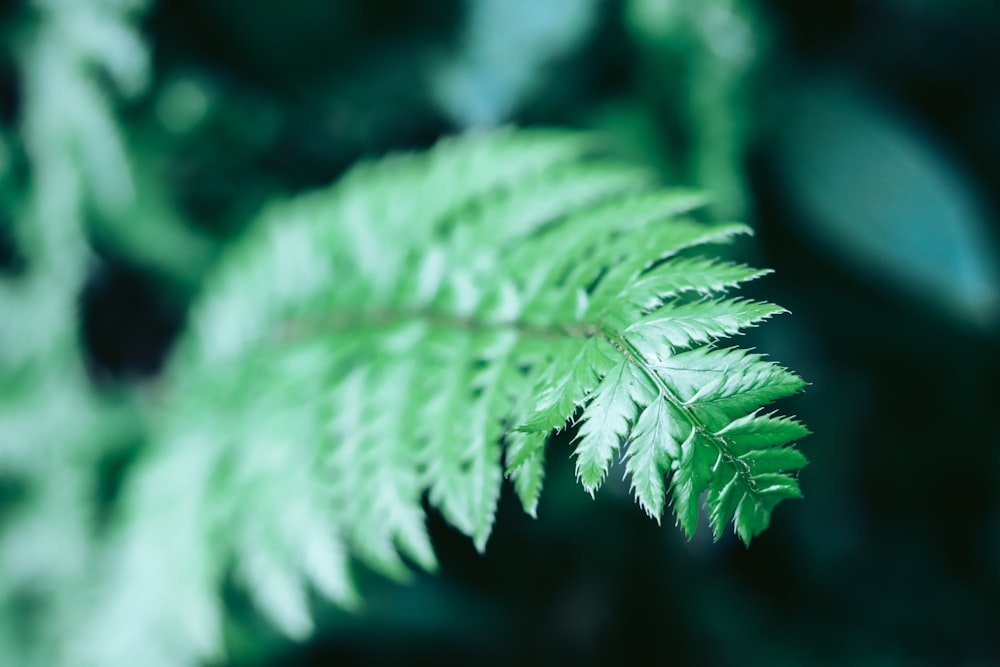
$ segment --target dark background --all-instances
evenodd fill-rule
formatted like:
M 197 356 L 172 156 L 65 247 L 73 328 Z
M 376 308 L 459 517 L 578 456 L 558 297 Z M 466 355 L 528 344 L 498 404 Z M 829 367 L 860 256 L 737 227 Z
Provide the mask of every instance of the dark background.
M 746 341 L 801 374 L 811 386 L 780 406 L 801 418 L 815 433 L 800 445 L 812 462 L 800 477 L 805 499 L 780 505 L 768 530 L 747 549 L 732 536 L 715 543 L 703 532 L 687 543 L 675 527 L 653 523 L 635 506 L 624 483 L 609 483 L 593 501 L 575 484 L 568 440 L 554 442 L 538 520 L 528 518 L 507 487 L 485 557 L 433 513 L 430 526 L 442 569 L 402 587 L 358 571 L 366 605 L 351 615 L 317 604 L 319 623 L 314 639 L 297 646 L 271 633 L 232 591 L 231 664 L 610 664 L 644 657 L 653 664 L 744 665 L 1000 665 L 1000 390 L 1000 280 L 997 275 L 1000 191 L 1000 3 L 921 0 L 772 0 L 746 3 L 708 2 L 744 18 L 758 46 L 753 61 L 733 65 L 713 56 L 690 20 L 665 29 L 634 20 L 634 3 L 600 2 L 591 31 L 537 70 L 537 82 L 501 120 L 524 125 L 564 125 L 601 130 L 625 153 L 660 170 L 666 181 L 697 185 L 720 195 L 709 216 L 747 219 L 758 235 L 735 249 L 737 257 L 777 271 L 747 291 L 793 312 L 751 333 Z M 240 233 L 262 203 L 277 195 L 326 184 L 360 158 L 429 145 L 464 126 L 436 100 L 427 73 L 458 52 L 465 4 L 455 0 L 274 1 L 160 0 L 144 19 L 154 56 L 154 85 L 124 109 L 123 128 L 138 150 L 137 163 L 168 184 L 168 199 L 207 248 L 205 261 L 183 271 L 154 270 L 96 234 L 104 267 L 93 275 L 81 299 L 91 374 L 103 386 L 131 386 L 154 380 L 213 256 Z M 2 70 L 4 118 L 17 117 L 16 73 Z M 519 49 L 516 26 L 496 26 L 512 35 L 511 58 Z M 0 254 L 0 265 L 13 272 L 17 258 Z M 696 2 L 650 3 L 690 8 Z

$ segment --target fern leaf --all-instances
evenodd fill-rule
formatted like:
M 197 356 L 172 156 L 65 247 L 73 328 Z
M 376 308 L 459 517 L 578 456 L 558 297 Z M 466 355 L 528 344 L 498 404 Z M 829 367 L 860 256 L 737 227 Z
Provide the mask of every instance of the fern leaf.
M 801 439 L 810 433 L 807 429 L 794 419 L 753 413 L 733 421 L 717 433 L 725 437 L 732 445 L 734 451 L 739 454 L 750 454 L 763 451 Z M 787 449 L 786 451 L 802 456 L 797 450 Z
M 600 377 L 610 370 L 615 361 L 609 346 L 605 341 L 595 337 L 581 339 L 570 339 L 556 347 L 555 355 L 549 362 L 548 368 L 535 386 L 537 399 L 530 414 L 517 429 L 529 432 L 546 432 L 562 428 L 585 398 L 597 385 Z
M 672 493 L 675 512 L 678 524 L 689 537 L 695 533 L 698 524 L 699 510 L 698 501 L 701 494 L 707 490 L 713 478 L 712 467 L 719 456 L 717 449 L 709 439 L 704 437 L 696 428 L 692 428 L 687 438 L 681 445 L 681 455 L 677 462 L 677 469 L 674 473 L 672 483 Z
M 585 489 L 592 495 L 602 483 L 614 455 L 629 432 L 630 422 L 634 420 L 638 404 L 648 404 L 653 388 L 650 383 L 627 358 L 623 357 L 615 367 L 610 370 L 592 394 L 591 400 L 583 414 L 583 425 L 579 428 L 578 442 L 574 454 L 577 458 L 576 473 Z
M 307 636 L 313 629 L 311 616 L 302 583 L 295 570 L 289 567 L 287 563 L 275 558 L 271 550 L 255 550 L 245 555 L 242 561 L 241 577 L 248 585 L 262 612 L 280 629 L 290 637 L 302 639 Z
M 653 357 L 666 346 L 672 349 L 682 349 L 698 343 L 706 343 L 735 334 L 745 328 L 779 313 L 786 312 L 781 308 L 768 304 L 736 299 L 730 300 L 700 301 L 677 304 L 667 303 L 624 329 L 624 334 L 648 357 Z
M 607 251 L 605 233 L 610 229 L 642 228 L 659 221 L 669 220 L 704 204 L 705 197 L 681 188 L 656 192 L 647 192 L 614 198 L 574 212 L 563 225 L 549 226 L 541 232 L 544 236 L 539 243 L 525 244 L 512 248 L 508 268 L 521 277 L 527 302 L 525 317 L 527 321 L 545 318 L 550 311 L 550 301 L 568 296 L 577 297 L 571 287 L 555 292 L 545 289 L 554 284 L 574 285 L 583 290 L 595 275 L 586 268 L 593 256 Z M 560 247 L 560 252 L 557 256 L 546 250 L 552 247 Z
M 743 265 L 696 257 L 694 258 L 678 258 L 674 261 L 659 265 L 647 272 L 630 287 L 630 294 L 649 295 L 658 299 L 675 296 L 688 291 L 694 291 L 702 295 L 724 292 L 741 284 L 768 274 L 769 270 L 756 269 Z M 653 306 L 648 302 L 639 302 L 645 311 Z
M 514 431 L 507 434 L 507 474 L 513 479 L 515 490 L 525 511 L 533 517 L 537 517 L 537 507 L 544 479 L 544 456 L 547 433 L 541 432 L 529 433 Z
M 670 462 L 680 458 L 680 444 L 674 437 L 670 422 L 676 418 L 671 415 L 670 407 L 667 402 L 658 397 L 643 410 L 632 431 L 627 453 L 626 473 L 631 477 L 631 489 L 642 508 L 652 517 L 659 521 L 664 509 L 665 487 L 665 477 L 670 468 Z
M 659 521 L 670 502 L 677 522 L 687 535 L 695 533 L 703 496 L 716 537 L 730 522 L 745 542 L 765 528 L 777 502 L 800 495 L 795 474 L 806 461 L 790 444 L 808 432 L 795 420 L 759 413 L 761 406 L 802 389 L 800 378 L 756 354 L 714 344 L 784 310 L 776 306 L 722 295 L 765 272 L 688 253 L 750 231 L 738 223 L 711 225 L 680 217 L 704 202 L 696 192 L 658 189 L 645 172 L 612 162 L 592 152 L 593 140 L 564 132 L 503 130 L 444 141 L 431 151 L 359 165 L 333 187 L 268 209 L 256 230 L 225 261 L 192 315 L 192 327 L 177 351 L 169 373 L 175 398 L 152 451 L 141 465 L 152 475 L 168 460 L 202 461 L 182 491 L 194 504 L 172 520 L 182 526 L 192 511 L 211 518 L 203 539 L 189 547 L 210 561 L 198 572 L 222 573 L 233 560 L 265 613 L 292 636 L 307 632 L 310 586 L 347 605 L 355 598 L 346 563 L 351 557 L 389 576 L 405 578 L 410 563 L 430 570 L 437 566 L 425 526 L 424 499 L 484 550 L 492 527 L 505 471 L 528 514 L 538 511 L 548 434 L 578 424 L 574 445 L 577 477 L 586 491 L 595 494 L 620 454 L 640 507 Z M 153 505 L 139 503 L 132 517 L 136 540 L 147 540 L 142 513 Z M 251 472 L 233 477 L 226 466 Z
M 726 241 L 736 235 L 750 233 L 749 228 L 741 224 L 705 225 L 688 220 L 670 220 L 669 224 L 649 225 L 615 236 L 596 250 L 588 260 L 581 261 L 570 277 L 570 283 L 586 290 L 598 277 L 602 277 L 594 292 L 593 306 L 590 310 L 591 315 L 598 315 L 611 303 L 630 287 L 630 283 L 656 263 L 673 256 L 687 248 L 709 243 Z M 641 235 L 643 242 L 640 246 L 637 242 Z
M 776 399 L 796 393 L 806 384 L 799 377 L 783 368 L 765 360 L 759 355 L 735 348 L 717 349 L 702 347 L 674 355 L 654 366 L 658 375 L 669 380 L 676 390 L 678 398 L 700 419 L 711 427 L 722 428 L 734 420 Z

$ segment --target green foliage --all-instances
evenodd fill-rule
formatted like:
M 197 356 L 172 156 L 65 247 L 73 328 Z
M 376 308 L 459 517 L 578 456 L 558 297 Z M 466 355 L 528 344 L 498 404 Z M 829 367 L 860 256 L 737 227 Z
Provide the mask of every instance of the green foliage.
M 639 59 L 642 100 L 638 106 L 624 106 L 630 115 L 652 115 L 656 120 L 640 150 L 655 164 L 666 160 L 669 175 L 709 189 L 713 193 L 712 213 L 721 216 L 743 216 L 750 206 L 743 165 L 748 146 L 755 140 L 761 115 L 757 109 L 766 104 L 767 95 L 757 89 L 760 70 L 768 62 L 772 49 L 772 27 L 759 3 L 746 0 L 626 0 L 622 18 L 636 46 L 644 55 Z M 665 150 L 670 144 L 670 132 L 683 135 L 691 148 L 685 151 Z M 649 151 L 650 145 L 663 147 L 660 151 Z
M 689 535 L 695 531 L 703 493 L 716 538 L 730 521 L 745 542 L 764 529 L 777 502 L 800 495 L 794 473 L 806 460 L 786 444 L 806 434 L 797 422 L 759 413 L 760 406 L 799 389 L 802 381 L 762 357 L 715 343 L 782 310 L 719 295 L 763 272 L 691 254 L 749 229 L 738 224 L 706 225 L 684 216 L 702 200 L 688 191 L 658 189 L 643 171 L 600 156 L 588 138 L 560 131 L 505 131 L 448 140 L 426 154 L 399 155 L 357 167 L 332 188 L 272 206 L 210 281 L 167 375 L 169 381 L 152 447 L 140 463 L 124 502 L 127 513 L 124 542 L 101 608 L 144 620 L 133 649 L 160 637 L 157 648 L 167 655 L 179 647 L 162 629 L 189 628 L 187 654 L 173 654 L 177 663 L 208 654 L 218 645 L 219 609 L 213 593 L 229 562 L 262 611 L 292 637 L 309 632 L 308 585 L 346 606 L 356 599 L 348 569 L 350 556 L 390 577 L 406 577 L 407 561 L 432 570 L 436 561 L 426 530 L 422 497 L 483 550 L 491 531 L 503 477 L 510 476 L 527 512 L 535 514 L 542 484 L 547 435 L 576 422 L 576 476 L 591 495 L 600 487 L 621 451 L 639 505 L 659 521 L 669 496 L 678 524 Z M 171 565 L 178 574 L 164 590 L 151 591 L 148 582 Z
M 85 371 L 78 329 L 79 296 L 93 262 L 84 222 L 88 208 L 111 217 L 129 206 L 134 194 L 133 183 L 110 103 L 111 91 L 133 96 L 145 86 L 147 73 L 146 47 L 131 22 L 143 3 L 93 0 L 70 3 L 33 3 L 28 20 L 0 26 L 19 71 L 22 110 L 17 127 L 0 143 L 0 204 L 0 246 L 9 240 L 20 265 L 8 275 L 0 262 L 0 606 L 0 663 L 7 665 L 66 665 L 76 621 L 89 615 L 94 564 L 100 557 L 98 468 L 128 436 L 136 421 L 126 401 L 115 402 L 95 391 Z

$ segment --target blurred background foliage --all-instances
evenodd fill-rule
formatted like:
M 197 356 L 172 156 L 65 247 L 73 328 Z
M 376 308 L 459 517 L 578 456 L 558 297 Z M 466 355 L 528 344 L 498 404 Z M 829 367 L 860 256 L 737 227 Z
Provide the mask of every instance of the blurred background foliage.
M 747 219 L 759 235 L 736 249 L 740 257 L 778 272 L 750 289 L 794 312 L 756 331 L 749 341 L 804 375 L 813 385 L 786 405 L 816 433 L 803 444 L 813 463 L 801 476 L 806 500 L 781 506 L 770 529 L 747 551 L 733 539 L 683 541 L 678 531 L 649 522 L 632 504 L 624 484 L 611 484 L 595 503 L 576 487 L 566 442 L 555 445 L 537 522 L 527 518 L 506 489 L 486 557 L 435 516 L 431 525 L 443 570 L 404 586 L 359 573 L 366 604 L 350 614 L 317 603 L 318 629 L 312 640 L 292 645 L 257 620 L 240 591 L 227 591 L 229 652 L 218 665 L 284 664 L 605 663 L 638 653 L 681 664 L 1000 665 L 1000 440 L 993 422 L 1000 390 L 1000 4 L 986 0 L 426 0 L 160 0 L 4 0 L 0 2 L 0 665 L 48 665 L 74 652 L 66 630 L 85 615 L 104 544 L 113 541 L 117 491 L 144 439 L 142 425 L 162 383 L 159 372 L 207 271 L 267 201 L 331 181 L 358 159 L 432 144 L 438 137 L 472 127 L 507 123 L 573 126 L 603 132 L 621 152 L 658 170 L 666 182 L 696 185 L 713 193 L 712 217 Z

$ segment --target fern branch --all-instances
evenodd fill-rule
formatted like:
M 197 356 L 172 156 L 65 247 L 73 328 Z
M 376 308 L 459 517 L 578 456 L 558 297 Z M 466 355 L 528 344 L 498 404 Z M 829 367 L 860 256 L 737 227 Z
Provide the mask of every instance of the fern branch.
M 739 224 L 706 225 L 681 217 L 704 200 L 688 190 L 657 190 L 646 173 L 594 155 L 589 142 L 571 134 L 507 130 L 451 140 L 424 154 L 398 156 L 358 167 L 333 188 L 269 209 L 256 232 L 228 258 L 192 315 L 192 326 L 170 367 L 171 399 L 153 452 L 140 466 L 154 476 L 164 460 L 197 461 L 199 473 L 183 491 L 210 521 L 211 546 L 191 536 L 192 551 L 208 563 L 198 572 L 221 573 L 232 560 L 247 581 L 266 581 L 254 599 L 277 625 L 295 636 L 309 629 L 304 590 L 310 584 L 346 604 L 353 599 L 344 553 L 392 577 L 405 577 L 408 561 L 427 569 L 436 567 L 421 505 L 424 498 L 482 550 L 491 532 L 504 472 L 510 479 L 527 513 L 537 514 L 548 435 L 576 423 L 576 476 L 593 495 L 621 454 L 636 498 L 645 511 L 659 521 L 669 492 L 677 521 L 688 536 L 695 531 L 703 492 L 716 538 L 730 521 L 745 542 L 765 528 L 776 503 L 799 494 L 795 473 L 806 460 L 788 444 L 806 435 L 797 421 L 758 413 L 762 405 L 801 389 L 801 379 L 751 353 L 713 345 L 784 310 L 774 306 L 721 295 L 767 272 L 690 254 L 750 230 Z M 246 487 L 231 483 L 222 495 L 216 487 L 232 465 L 248 470 Z M 137 503 L 132 517 L 136 539 L 149 539 L 141 530 L 149 504 Z M 254 500 L 258 488 L 269 489 L 267 507 Z M 159 561 L 120 569 L 142 574 Z M 283 528 L 288 516 L 299 517 L 294 532 Z M 142 588 L 129 579 L 118 591 Z M 141 604 L 125 598 L 115 608 Z M 233 506 L 216 507 L 224 495 Z
M 756 505 L 761 505 L 757 488 L 757 482 L 751 474 L 749 465 L 735 454 L 726 438 L 718 433 L 713 433 L 694 411 L 676 395 L 660 376 L 642 357 L 634 346 L 623 336 L 611 331 L 603 331 L 603 335 L 621 352 L 628 362 L 636 366 L 657 388 L 659 397 L 664 398 L 678 413 L 682 414 L 690 426 L 691 432 L 687 439 L 696 438 L 709 443 L 715 448 L 720 459 L 733 467 L 736 475 L 745 484 Z M 696 518 L 692 519 L 690 513 L 678 514 L 681 525 L 689 536 L 693 534 L 697 524 Z

